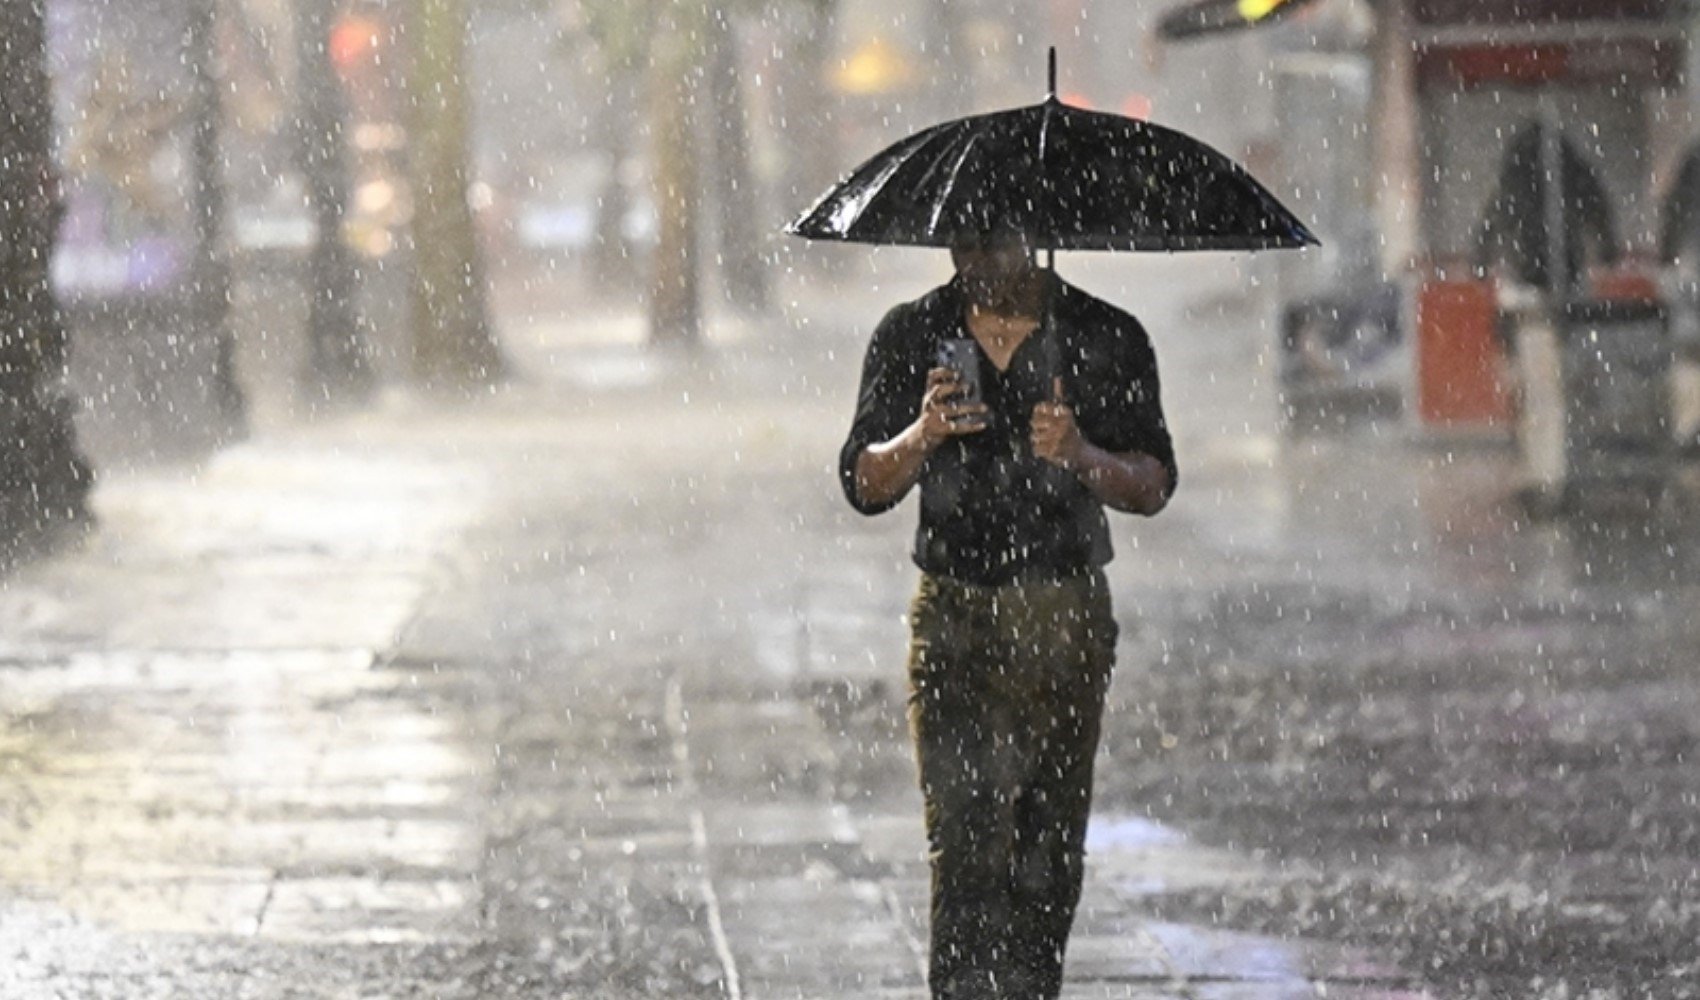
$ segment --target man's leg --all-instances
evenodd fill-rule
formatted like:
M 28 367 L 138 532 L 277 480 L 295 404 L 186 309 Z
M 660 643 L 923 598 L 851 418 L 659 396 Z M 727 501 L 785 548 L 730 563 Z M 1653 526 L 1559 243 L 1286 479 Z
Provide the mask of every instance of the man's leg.
M 1015 857 L 1010 889 L 1016 918 L 1012 936 L 1013 954 L 1026 982 L 1024 996 L 1054 1000 L 1062 990 L 1064 953 L 1082 888 L 1085 836 L 1091 801 L 1094 757 L 1098 745 L 1105 694 L 1113 664 L 1116 629 L 1103 580 L 1095 574 L 1087 578 L 1033 591 L 1025 630 L 1034 636 L 1022 665 L 1038 688 L 1025 703 L 1033 708 L 1020 723 L 1030 737 L 1026 779 L 1016 805 Z
M 923 790 L 932 882 L 929 980 L 933 996 L 942 1000 L 989 1000 L 1006 977 L 1009 964 L 1008 930 L 1012 919 L 1009 885 L 1014 833 L 1014 797 L 1019 778 L 1007 733 L 1011 724 L 1006 707 L 989 698 L 984 679 L 997 673 L 999 665 L 987 659 L 990 599 L 987 590 L 925 580 L 912 608 L 908 712 Z

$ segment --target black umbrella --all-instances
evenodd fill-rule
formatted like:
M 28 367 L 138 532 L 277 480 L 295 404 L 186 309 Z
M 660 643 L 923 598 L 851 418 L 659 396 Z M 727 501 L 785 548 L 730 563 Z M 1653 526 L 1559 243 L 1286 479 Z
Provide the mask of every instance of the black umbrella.
M 1056 99 L 1054 49 L 1050 61 L 1050 96 L 1041 104 L 955 120 L 924 130 L 881 151 L 832 188 L 786 230 L 807 238 L 861 243 L 947 247 L 961 235 L 980 233 L 1000 224 L 1021 229 L 1036 246 L 1049 249 L 1171 251 L 1295 248 L 1318 243 L 1308 229 L 1240 166 L 1200 141 L 1150 122 L 1072 107 Z

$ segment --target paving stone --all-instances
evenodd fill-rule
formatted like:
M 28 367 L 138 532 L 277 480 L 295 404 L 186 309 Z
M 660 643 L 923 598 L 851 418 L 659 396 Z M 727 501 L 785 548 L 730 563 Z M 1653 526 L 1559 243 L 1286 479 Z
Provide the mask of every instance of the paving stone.
M 1140 983 L 1112 982 L 1067 982 L 1063 989 L 1061 1000 L 1193 1000 L 1196 994 L 1178 989 L 1172 990 Z
M 898 814 L 857 814 L 853 821 L 864 850 L 871 859 L 890 866 L 911 872 L 916 869 L 924 869 L 927 863 L 927 848 L 920 796 L 916 795 L 914 812 Z
M 120 882 L 85 881 L 53 892 L 53 902 L 72 911 L 118 929 L 156 933 L 252 934 L 271 889 L 266 873 L 250 873 L 261 877 L 246 881 L 203 881 L 207 871 L 192 873 L 179 870 L 166 877 L 163 871 L 151 879 Z
M 1324 941 L 1305 941 L 1304 961 L 1308 976 L 1320 980 L 1345 980 L 1350 982 L 1379 981 L 1402 983 L 1412 978 L 1409 972 L 1398 967 L 1366 949 Z
M 460 938 L 472 933 L 466 908 L 474 887 L 469 881 L 380 881 L 369 879 L 287 879 L 277 882 L 258 928 L 260 936 L 279 939 L 382 943 Z
M 1305 981 L 1255 982 L 1198 983 L 1189 985 L 1189 995 L 1196 1000 L 1317 1000 L 1319 995 L 1314 985 Z
M 1236 884 L 1262 876 L 1263 870 L 1243 856 L 1194 844 L 1180 831 L 1139 816 L 1103 814 L 1093 816 L 1087 835 L 1087 876 L 1089 884 L 1111 886 L 1126 899 L 1211 886 Z
M 721 896 L 721 913 L 734 956 L 751 996 L 832 995 L 839 992 L 913 984 L 918 977 L 911 951 L 886 911 L 881 888 L 875 883 L 840 880 L 825 874 L 819 878 L 802 877 L 740 881 L 724 885 Z
M 1116 897 L 1101 889 L 1095 891 L 1088 886 L 1077 908 L 1073 931 L 1077 935 L 1100 935 L 1113 938 L 1134 933 L 1146 920 L 1145 916 L 1129 909 Z
M 694 834 L 687 830 L 656 830 L 624 837 L 594 838 L 577 838 L 566 853 L 573 860 L 584 860 L 589 863 L 620 858 L 639 858 L 650 864 L 669 862 L 694 865 L 699 865 L 695 852 Z
M 788 801 L 797 797 L 823 797 L 834 771 L 834 753 L 809 705 L 793 700 L 742 700 L 732 703 L 691 701 L 687 726 L 695 772 L 705 788 L 723 796 L 733 792 L 740 800 L 756 804 L 766 801 Z
M 1303 943 L 1250 934 L 1151 920 L 1143 928 L 1161 947 L 1173 972 L 1186 979 L 1265 980 L 1281 982 L 1301 982 L 1306 980 L 1306 962 Z
M 709 840 L 717 846 L 749 846 L 770 847 L 819 844 L 855 844 L 859 842 L 858 832 L 844 806 L 828 802 L 799 804 L 760 804 L 726 803 L 712 799 L 703 807 Z
M 1093 981 L 1165 983 L 1176 977 L 1160 943 L 1146 933 L 1142 925 L 1136 925 L 1125 932 L 1111 935 L 1091 932 L 1077 933 L 1071 938 L 1066 955 L 1065 974 L 1070 981 Z
M 469 777 L 477 773 L 477 765 L 469 759 L 461 749 L 436 739 L 382 744 L 334 745 L 325 747 L 317 757 L 315 779 L 329 782 L 364 782 L 389 780 L 398 778 L 426 781 L 441 781 Z
M 167 857 L 157 853 L 142 857 L 129 857 L 115 852 L 99 851 L 87 855 L 77 869 L 77 881 L 140 884 L 152 882 L 167 883 L 178 881 L 239 883 L 269 881 L 275 873 L 274 866 L 227 861 L 210 855 L 185 852 L 179 857 Z M 63 868 L 46 871 L 40 885 L 45 886 L 63 885 L 67 880 Z
M 400 820 L 377 817 L 370 818 L 269 821 L 251 824 L 240 841 L 227 847 L 229 857 L 263 859 L 281 867 L 310 868 L 315 866 L 344 867 L 352 864 L 403 865 L 433 868 L 450 868 L 467 860 L 475 848 L 465 824 L 452 821 Z
M 578 839 L 587 841 L 660 838 L 689 835 L 689 818 L 679 813 L 680 804 L 674 799 L 645 794 L 641 796 L 599 797 L 578 796 L 559 804 L 560 808 L 550 808 L 547 822 Z
M 388 572 L 338 567 L 344 571 L 328 575 L 324 559 L 250 561 L 231 556 L 188 572 L 181 561 L 157 566 L 130 565 L 122 575 L 100 570 L 67 573 L 58 583 L 68 597 L 24 634 L 13 633 L 0 648 L 0 655 L 39 655 L 39 651 L 100 645 L 135 650 L 299 649 L 348 647 L 381 648 L 389 644 L 421 596 L 424 573 L 405 567 Z M 137 593 L 149 594 L 147 602 L 134 600 Z
M 234 805 L 259 819 L 278 814 L 294 815 L 335 814 L 353 811 L 379 811 L 389 816 L 404 815 L 409 809 L 436 812 L 452 808 L 472 790 L 468 782 L 427 780 L 402 777 L 377 779 L 365 782 L 346 782 L 306 784 L 248 785 L 233 793 Z
M 1436 995 L 1423 988 L 1415 986 L 1344 985 L 1329 983 L 1317 983 L 1315 995 L 1322 1000 L 1437 1000 Z
M 116 857 L 87 857 L 78 870 L 83 883 L 143 884 L 150 883 L 267 883 L 275 873 L 269 866 L 233 866 L 212 861 L 209 857 L 183 857 L 179 860 L 162 857 L 144 857 L 140 859 L 120 859 Z M 65 881 L 65 872 L 53 871 L 42 884 L 42 888 L 51 890 Z

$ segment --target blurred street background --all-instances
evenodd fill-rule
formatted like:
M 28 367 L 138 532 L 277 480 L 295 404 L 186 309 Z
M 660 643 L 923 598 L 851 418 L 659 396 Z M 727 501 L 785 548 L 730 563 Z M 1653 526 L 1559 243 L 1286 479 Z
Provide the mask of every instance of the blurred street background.
M 1111 578 L 1122 626 L 1069 997 L 1688 997 L 1700 995 L 1699 647 L 1700 407 L 1700 174 L 1688 7 L 1659 0 L 1289 0 L 1264 4 L 831 0 L 131 0 L 33 0 L 0 13 L 0 397 L 0 997 L 924 997 L 925 857 L 901 697 L 914 509 L 865 520 L 844 505 L 834 473 L 867 337 L 885 310 L 949 278 L 945 253 L 802 244 L 780 230 L 847 169 L 884 145 L 946 117 L 1037 102 L 1053 44 L 1065 101 L 1185 129 L 1247 166 L 1322 237 L 1323 247 L 1290 255 L 1060 255 L 1062 277 L 1140 316 L 1155 342 L 1182 476 L 1175 502 L 1155 520 L 1117 520 Z

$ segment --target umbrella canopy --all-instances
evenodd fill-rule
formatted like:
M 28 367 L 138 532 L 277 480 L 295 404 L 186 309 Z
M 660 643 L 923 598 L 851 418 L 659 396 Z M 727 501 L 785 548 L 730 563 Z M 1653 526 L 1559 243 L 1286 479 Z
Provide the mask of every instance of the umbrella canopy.
M 1294 248 L 1319 242 L 1306 227 L 1241 167 L 1200 141 L 1150 122 L 1076 108 L 1060 102 L 1054 95 L 1041 104 L 950 121 L 919 132 L 885 149 L 854 170 L 786 229 L 806 238 L 860 243 L 947 247 L 961 237 L 1005 225 L 1020 229 L 1040 248 L 1071 250 L 1189 251 Z

